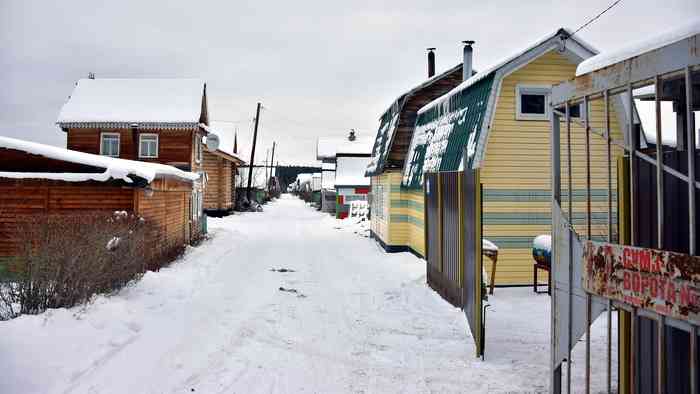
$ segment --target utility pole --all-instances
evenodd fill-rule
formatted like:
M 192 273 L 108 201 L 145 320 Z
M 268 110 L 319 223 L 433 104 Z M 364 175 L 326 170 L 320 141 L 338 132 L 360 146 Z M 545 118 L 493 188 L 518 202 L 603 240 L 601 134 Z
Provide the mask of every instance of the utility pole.
M 261 103 L 258 102 L 257 104 L 255 120 L 254 133 L 251 153 L 249 167 L 248 183 L 247 188 L 246 195 L 249 202 L 251 201 L 251 188 L 253 171 L 254 163 L 254 157 L 256 145 L 259 120 L 260 115 Z
M 270 182 L 272 178 L 273 174 L 274 166 L 274 158 L 276 142 L 274 140 L 273 142 L 272 153 L 270 163 L 270 167 L 271 167 L 269 176 L 267 184 L 268 194 L 270 191 Z

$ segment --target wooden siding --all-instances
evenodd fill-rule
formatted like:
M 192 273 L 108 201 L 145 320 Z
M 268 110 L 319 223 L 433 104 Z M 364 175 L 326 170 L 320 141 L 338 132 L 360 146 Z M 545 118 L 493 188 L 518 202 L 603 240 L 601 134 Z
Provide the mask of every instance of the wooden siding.
M 43 214 L 72 214 L 94 212 L 112 212 L 118 210 L 133 211 L 133 189 L 87 182 L 78 184 L 70 184 L 65 182 L 33 180 L 0 180 L 0 234 L 0 256 L 10 256 L 17 252 L 20 243 L 25 241 L 22 234 L 17 234 L 15 226 L 19 223 L 18 215 Z
M 235 186 L 232 182 L 232 173 L 235 173 L 235 167 L 233 163 L 206 150 L 203 155 L 202 169 L 206 172 L 208 179 L 206 186 L 204 198 L 204 209 L 211 210 L 229 210 L 233 208 L 233 190 Z
M 401 173 L 397 171 L 388 171 L 379 176 L 372 177 L 373 192 L 375 184 L 381 184 L 386 195 L 385 204 L 388 204 L 388 217 L 380 218 L 373 214 L 371 225 L 372 230 L 381 241 L 388 246 L 407 247 L 417 254 L 424 256 L 424 239 L 423 214 L 424 200 L 423 191 L 401 188 Z
M 484 190 L 483 222 L 484 237 L 496 243 L 500 247 L 496 277 L 496 285 L 532 284 L 532 241 L 537 235 L 551 232 L 550 181 L 550 124 L 548 120 L 516 120 L 516 88 L 517 84 L 534 85 L 552 85 L 574 77 L 576 65 L 552 50 L 505 78 L 502 83 L 481 172 L 481 180 Z M 604 139 L 592 134 L 592 185 L 596 198 L 592 208 L 595 216 L 593 236 L 606 235 L 606 221 L 599 218 L 607 212 L 607 201 L 605 195 L 607 188 L 607 176 Z M 585 138 L 581 127 L 573 126 L 572 133 L 575 138 L 572 145 L 575 227 L 580 234 L 585 235 L 585 228 L 583 224 L 585 183 Z M 603 110 L 601 101 L 591 102 L 591 124 L 598 128 L 603 128 Z M 611 102 L 611 122 L 614 138 L 622 138 L 615 113 Z M 562 145 L 562 184 L 565 190 L 568 181 L 566 174 L 566 146 Z M 491 263 L 487 258 L 485 264 L 486 271 L 490 273 Z M 565 128 L 562 125 L 562 143 L 566 143 Z M 621 155 L 620 149 L 613 149 L 613 155 Z M 562 189 L 562 196 L 568 192 Z
M 138 134 L 128 129 L 107 130 L 75 128 L 67 131 L 67 148 L 73 150 L 96 154 L 100 154 L 100 132 L 118 132 L 120 136 L 120 158 L 166 164 L 176 164 L 180 166 L 188 166 L 194 173 L 200 169 L 200 165 L 195 161 L 194 148 L 194 133 L 190 130 L 181 131 L 177 130 L 147 130 L 142 133 L 154 133 L 159 135 L 157 158 L 139 158 L 138 153 Z M 197 135 L 201 135 L 198 130 Z
M 161 255 L 172 257 L 181 252 L 189 241 L 188 237 L 189 215 L 189 202 L 191 193 L 184 191 L 166 191 L 158 190 L 149 195 L 143 190 L 139 190 L 136 194 L 138 210 L 137 214 L 141 216 L 154 227 L 152 235 L 154 248 L 153 249 L 154 257 Z M 153 269 L 158 267 L 149 267 Z

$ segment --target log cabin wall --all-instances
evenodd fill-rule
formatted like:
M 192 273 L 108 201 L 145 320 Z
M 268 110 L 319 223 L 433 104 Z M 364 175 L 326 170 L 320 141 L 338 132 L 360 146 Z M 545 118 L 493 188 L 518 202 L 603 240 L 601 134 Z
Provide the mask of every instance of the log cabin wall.
M 205 151 L 203 155 L 203 170 L 207 175 L 208 179 L 205 191 L 204 202 L 204 209 L 215 211 L 227 211 L 233 209 L 234 185 L 232 181 L 235 172 L 233 163 L 211 152 Z
M 151 236 L 153 240 L 153 262 L 148 269 L 154 269 L 161 268 L 159 262 L 168 261 L 181 253 L 190 240 L 189 220 L 190 194 L 189 190 L 176 189 L 170 190 L 155 190 L 149 193 L 140 188 L 135 194 L 136 212 L 154 227 Z
M 72 128 L 67 130 L 67 148 L 73 150 L 100 155 L 100 137 L 102 132 L 115 133 L 120 133 L 120 158 L 141 161 L 176 165 L 180 168 L 186 167 L 196 173 L 200 166 L 196 161 L 194 149 L 195 145 L 194 141 L 195 135 L 201 138 L 201 132 L 189 130 L 140 130 L 135 133 L 129 129 L 102 129 Z M 140 133 L 149 134 L 158 134 L 158 158 L 141 158 L 138 151 L 139 147 L 138 141 Z
M 100 212 L 109 213 L 120 210 L 133 212 L 133 189 L 107 185 L 95 182 L 70 183 L 66 182 L 42 180 L 16 180 L 0 179 L 0 235 L 0 257 L 7 257 L 16 254 L 21 246 L 27 240 L 18 232 L 21 215 L 44 214 L 82 214 L 94 212 Z

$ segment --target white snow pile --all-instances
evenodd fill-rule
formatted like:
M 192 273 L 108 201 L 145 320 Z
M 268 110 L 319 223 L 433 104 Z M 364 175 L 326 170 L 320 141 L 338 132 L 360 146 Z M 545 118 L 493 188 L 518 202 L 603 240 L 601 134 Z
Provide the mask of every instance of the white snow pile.
M 15 150 L 56 160 L 106 169 L 101 173 L 44 173 L 22 172 L 0 172 L 0 178 L 25 179 L 43 179 L 58 180 L 70 182 L 99 181 L 103 182 L 111 179 L 122 180 L 128 183 L 134 182 L 131 176 L 141 177 L 150 183 L 157 177 L 173 177 L 187 181 L 193 181 L 198 180 L 200 176 L 194 173 L 180 170 L 172 166 L 161 164 L 128 160 L 80 152 L 22 140 L 0 136 L 0 148 Z
M 371 181 L 371 177 L 365 177 L 366 169 L 370 159 L 370 156 L 362 157 L 358 157 L 354 156 L 346 157 L 341 156 L 336 159 L 335 185 L 336 187 L 347 186 L 369 186 Z
M 317 142 L 317 160 L 331 159 L 335 158 L 337 154 L 371 154 L 374 142 L 374 138 L 366 137 L 356 137 L 354 141 L 350 141 L 345 135 L 344 137 L 333 137 L 319 138 Z
M 549 251 L 551 252 L 552 249 L 551 244 L 551 235 L 547 234 L 543 234 L 536 237 L 533 241 L 533 248 Z
M 700 33 L 700 19 L 696 19 L 687 23 L 679 25 L 660 34 L 657 34 L 607 53 L 601 53 L 586 60 L 579 64 L 576 71 L 576 76 L 580 76 L 609 66 L 663 47 Z
M 195 126 L 199 123 L 201 113 L 204 90 L 204 81 L 197 79 L 80 79 L 68 100 L 61 109 L 57 120 L 57 124 L 78 123 L 182 123 Z
M 482 238 L 482 249 L 485 251 L 494 252 L 498 252 L 499 249 L 497 245 L 490 241 L 484 238 Z

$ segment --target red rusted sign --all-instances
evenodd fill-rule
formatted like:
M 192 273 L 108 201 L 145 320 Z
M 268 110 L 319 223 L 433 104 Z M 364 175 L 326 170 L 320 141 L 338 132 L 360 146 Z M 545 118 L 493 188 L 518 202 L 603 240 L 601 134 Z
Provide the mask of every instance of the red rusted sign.
M 700 257 L 666 251 L 589 241 L 585 244 L 582 285 L 587 292 L 656 312 L 671 317 L 700 324 Z

